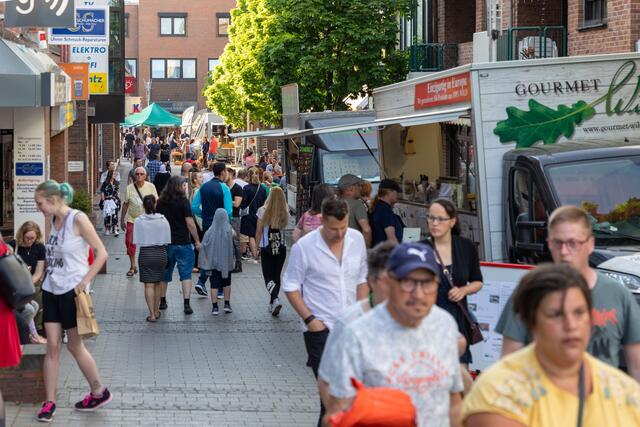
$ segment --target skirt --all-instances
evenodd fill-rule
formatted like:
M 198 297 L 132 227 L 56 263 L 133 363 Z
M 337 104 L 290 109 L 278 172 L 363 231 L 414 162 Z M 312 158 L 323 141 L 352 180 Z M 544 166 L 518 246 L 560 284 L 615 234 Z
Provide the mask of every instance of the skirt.
M 146 246 L 140 248 L 138 260 L 140 282 L 145 283 L 154 283 L 163 281 L 165 271 L 167 266 L 168 260 L 167 254 L 165 246 Z

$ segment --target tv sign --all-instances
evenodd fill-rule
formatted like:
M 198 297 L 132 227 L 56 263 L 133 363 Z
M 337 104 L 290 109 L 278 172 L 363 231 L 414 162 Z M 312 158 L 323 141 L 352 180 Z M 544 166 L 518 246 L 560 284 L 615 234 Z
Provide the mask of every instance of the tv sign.
M 109 17 L 108 8 L 78 8 L 76 11 L 76 23 L 74 27 L 64 28 L 51 28 L 49 31 L 49 43 L 53 45 L 58 44 L 85 45 L 109 45 Z
M 8 27 L 70 27 L 75 25 L 75 0 L 17 0 L 17 1 L 4 1 L 5 9 L 4 13 L 5 25 Z

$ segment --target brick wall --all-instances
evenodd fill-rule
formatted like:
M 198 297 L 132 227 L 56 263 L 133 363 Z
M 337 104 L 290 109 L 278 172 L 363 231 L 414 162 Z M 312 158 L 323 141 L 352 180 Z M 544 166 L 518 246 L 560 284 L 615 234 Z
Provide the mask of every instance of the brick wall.
M 486 0 L 476 0 L 476 20 L 475 31 L 477 32 L 486 31 L 487 15 L 487 4 Z
M 43 375 L 43 364 L 46 347 L 37 345 L 25 345 L 23 355 L 19 367 L 0 369 L 0 388 L 2 391 L 4 400 L 10 402 L 40 403 L 46 399 Z
M 128 15 L 128 33 L 125 39 L 125 58 L 136 58 L 139 56 L 138 49 L 138 36 L 139 32 L 138 27 L 139 23 L 138 14 L 138 4 L 125 4 L 125 15 L 129 14 Z
M 462 65 L 469 64 L 473 62 L 473 42 L 469 42 L 463 43 L 458 44 L 458 65 Z
M 68 179 L 67 167 L 68 153 L 68 131 L 66 130 L 56 135 L 51 138 L 50 163 L 51 171 L 51 178 L 59 182 L 66 182 Z
M 76 101 L 76 114 L 77 118 L 73 126 L 69 127 L 68 150 L 68 161 L 83 161 L 83 172 L 68 172 L 68 182 L 73 186 L 76 191 L 82 190 L 89 191 L 89 174 L 88 149 L 87 118 L 86 101 Z
M 476 26 L 476 0 L 440 0 L 437 4 L 438 27 L 437 31 L 439 43 L 463 43 L 472 41 Z
M 568 44 L 570 56 L 626 52 L 635 50 L 635 43 L 640 34 L 638 26 L 640 22 L 640 0 L 609 0 L 607 4 L 607 27 L 596 28 L 580 31 L 583 24 L 583 0 L 568 0 Z
M 514 2 L 514 27 L 529 26 L 537 26 L 562 25 L 562 0 L 518 0 Z M 505 7 L 508 8 L 509 2 L 506 1 Z

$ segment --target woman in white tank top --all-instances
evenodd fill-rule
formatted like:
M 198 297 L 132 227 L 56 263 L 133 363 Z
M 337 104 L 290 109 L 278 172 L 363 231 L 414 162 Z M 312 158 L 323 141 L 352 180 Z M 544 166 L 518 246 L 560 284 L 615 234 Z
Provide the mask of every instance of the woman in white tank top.
M 38 421 L 51 422 L 56 410 L 55 400 L 59 371 L 60 353 L 62 349 L 62 332 L 66 329 L 68 338 L 68 349 L 75 359 L 89 384 L 90 393 L 75 405 L 77 411 L 94 411 L 110 402 L 111 396 L 109 391 L 101 382 L 95 361 L 84 345 L 77 331 L 75 298 L 76 292 L 83 292 L 102 267 L 108 256 L 106 250 L 89 219 L 84 213 L 71 209 L 68 205 L 73 199 L 73 188 L 67 183 L 59 184 L 51 179 L 39 185 L 35 193 L 35 200 L 39 209 L 51 222 L 51 229 L 46 244 L 47 274 L 43 284 L 43 320 L 47 337 L 47 352 L 44 365 L 44 378 L 46 393 L 46 399 L 37 415 Z M 89 247 L 93 247 L 95 254 L 95 261 L 90 267 L 88 263 Z

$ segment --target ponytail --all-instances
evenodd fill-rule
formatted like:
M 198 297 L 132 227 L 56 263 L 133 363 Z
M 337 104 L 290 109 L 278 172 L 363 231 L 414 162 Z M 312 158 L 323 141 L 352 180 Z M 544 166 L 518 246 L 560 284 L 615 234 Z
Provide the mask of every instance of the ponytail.
M 155 214 L 156 212 L 156 198 L 154 195 L 150 194 L 151 195 L 146 195 L 143 199 L 143 206 L 146 214 Z
M 68 205 L 72 203 L 74 198 L 74 190 L 72 186 L 67 182 L 59 183 L 54 180 L 49 180 L 40 184 L 36 189 L 36 193 L 41 193 L 44 197 L 48 198 L 53 197 L 59 197 L 64 204 Z

